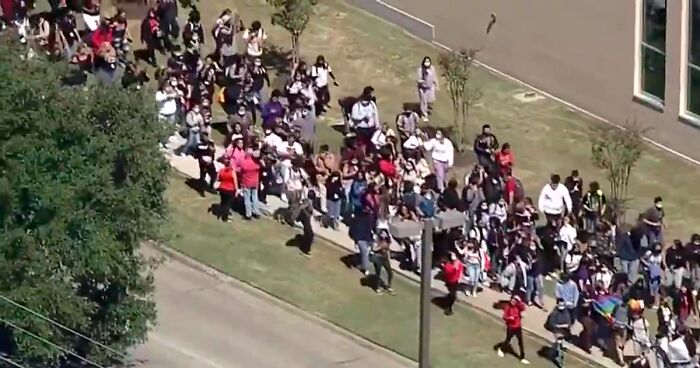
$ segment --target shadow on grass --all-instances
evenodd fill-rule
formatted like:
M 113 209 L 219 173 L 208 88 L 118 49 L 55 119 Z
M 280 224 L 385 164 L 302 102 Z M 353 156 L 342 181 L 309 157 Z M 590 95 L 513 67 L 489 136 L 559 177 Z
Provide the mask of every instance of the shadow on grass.
M 341 257 L 340 258 L 340 262 L 344 264 L 346 268 L 351 269 L 358 268 L 359 264 L 360 264 L 358 255 L 356 254 L 348 254 Z
M 266 47 L 265 46 L 265 51 L 262 55 L 262 63 L 269 69 L 275 71 L 278 76 L 283 75 L 290 75 L 292 71 L 290 70 L 291 62 L 291 51 L 283 49 L 283 48 L 276 45 L 271 45 Z

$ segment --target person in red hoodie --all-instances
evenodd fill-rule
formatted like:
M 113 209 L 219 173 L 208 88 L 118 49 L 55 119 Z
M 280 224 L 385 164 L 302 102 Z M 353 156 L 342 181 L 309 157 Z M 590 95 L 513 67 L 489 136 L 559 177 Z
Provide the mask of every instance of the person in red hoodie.
M 501 175 L 505 175 L 507 170 L 512 170 L 514 163 L 514 158 L 509 143 L 504 143 L 502 146 L 500 151 L 495 154 L 495 160 Z
M 443 280 L 445 281 L 448 294 L 446 297 L 446 302 L 445 315 L 453 315 L 453 306 L 456 300 L 459 287 L 459 282 L 463 274 L 464 265 L 458 258 L 454 252 L 449 252 L 449 260 L 444 262 L 442 265 Z
M 526 365 L 529 365 L 529 361 L 525 360 L 525 354 L 523 342 L 522 325 L 522 313 L 526 307 L 518 295 L 513 295 L 510 301 L 503 306 L 503 318 L 506 328 L 506 337 L 504 341 L 498 344 L 497 351 L 499 357 L 504 357 L 503 350 L 513 351 L 510 342 L 514 336 L 517 338 L 519 350 L 519 358 L 521 362 Z

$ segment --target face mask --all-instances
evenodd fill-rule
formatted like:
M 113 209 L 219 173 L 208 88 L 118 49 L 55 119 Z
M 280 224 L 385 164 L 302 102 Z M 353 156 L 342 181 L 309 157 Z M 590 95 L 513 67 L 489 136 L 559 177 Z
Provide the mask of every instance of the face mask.
M 223 15 L 225 16 L 221 16 L 223 17 L 221 18 L 223 22 L 227 22 L 230 21 L 231 17 L 228 15 Z
M 423 63 L 423 65 L 425 68 L 429 68 L 431 65 L 431 63 L 430 62 L 427 62 Z

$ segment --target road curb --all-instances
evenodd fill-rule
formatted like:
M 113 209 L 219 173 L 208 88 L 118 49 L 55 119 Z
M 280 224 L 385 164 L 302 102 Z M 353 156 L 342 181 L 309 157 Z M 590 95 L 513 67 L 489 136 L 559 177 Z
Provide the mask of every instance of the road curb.
M 361 346 L 368 349 L 381 354 L 408 367 L 417 367 L 417 363 L 413 360 L 389 348 L 356 334 L 349 330 L 341 326 L 331 322 L 318 315 L 309 312 L 296 305 L 262 289 L 256 285 L 248 282 L 237 279 L 214 267 L 205 264 L 185 254 L 167 246 L 159 244 L 149 243 L 144 246 L 149 248 L 172 261 L 178 262 L 186 266 L 206 274 L 223 282 L 232 284 L 236 287 L 253 296 L 271 303 L 285 310 L 320 326 L 332 332 L 340 335 L 351 340 Z

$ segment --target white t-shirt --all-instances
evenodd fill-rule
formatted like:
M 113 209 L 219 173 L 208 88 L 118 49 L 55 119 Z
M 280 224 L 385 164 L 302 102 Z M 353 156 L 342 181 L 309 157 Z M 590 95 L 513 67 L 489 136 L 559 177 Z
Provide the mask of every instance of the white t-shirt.
M 177 112 L 177 102 L 175 98 L 173 98 L 163 91 L 157 91 L 155 96 L 158 107 L 158 111 L 160 115 L 165 116 L 171 116 Z
M 320 88 L 328 85 L 329 74 L 332 70 L 328 64 L 326 68 L 314 65 L 311 69 L 311 75 L 315 80 L 315 85 Z
M 284 142 L 281 137 L 274 133 L 270 133 L 270 134 L 265 136 L 263 140 L 264 144 L 271 147 L 274 147 L 276 150 L 278 146 L 279 146 Z
M 254 57 L 258 57 L 262 55 L 263 51 L 262 44 L 263 46 L 263 41 L 267 39 L 267 35 L 265 31 L 261 28 L 255 33 L 251 33 L 249 29 L 246 29 L 243 34 L 243 39 L 248 41 L 247 46 L 247 54 Z
M 294 142 L 291 146 L 286 140 L 276 146 L 276 150 L 279 154 L 289 156 L 293 155 L 297 155 L 302 156 L 303 154 L 303 148 L 299 142 Z

